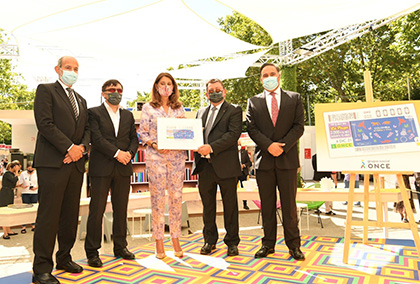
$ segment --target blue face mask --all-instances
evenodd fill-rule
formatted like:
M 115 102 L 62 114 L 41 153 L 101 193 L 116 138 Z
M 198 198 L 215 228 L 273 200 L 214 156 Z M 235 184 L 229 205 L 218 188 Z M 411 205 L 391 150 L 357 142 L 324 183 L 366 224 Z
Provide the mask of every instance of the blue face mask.
M 61 79 L 66 85 L 71 86 L 76 82 L 78 78 L 78 74 L 73 71 L 63 70 L 63 74 L 61 78 Z
M 278 86 L 279 84 L 277 80 L 279 78 L 275 77 L 268 77 L 263 80 L 263 86 L 266 90 L 270 91 L 275 90 Z

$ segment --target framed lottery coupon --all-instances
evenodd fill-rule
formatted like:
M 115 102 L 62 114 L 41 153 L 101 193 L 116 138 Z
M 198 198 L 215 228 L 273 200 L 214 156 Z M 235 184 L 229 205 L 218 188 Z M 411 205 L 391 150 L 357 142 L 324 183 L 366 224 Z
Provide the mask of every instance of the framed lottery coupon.
M 159 149 L 184 150 L 195 150 L 199 147 L 203 145 L 203 134 L 202 119 L 171 118 L 157 118 L 157 127 L 158 145 Z
M 419 123 L 420 103 L 416 101 L 401 101 L 395 102 L 353 103 L 315 105 L 316 131 L 316 145 L 318 157 L 323 156 L 318 163 L 318 169 L 335 171 L 340 170 L 356 171 L 357 170 L 420 171 L 420 164 L 411 162 L 420 158 L 420 128 Z

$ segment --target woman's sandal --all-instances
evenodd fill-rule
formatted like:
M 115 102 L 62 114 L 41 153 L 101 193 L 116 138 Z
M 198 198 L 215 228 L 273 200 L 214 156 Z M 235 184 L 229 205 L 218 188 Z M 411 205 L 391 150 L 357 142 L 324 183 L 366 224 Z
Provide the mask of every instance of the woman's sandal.
M 26 234 L 26 228 L 23 228 L 21 231 L 22 234 Z
M 156 240 L 156 258 L 161 259 L 162 259 L 166 257 L 164 250 L 163 240 Z
M 183 257 L 183 252 L 181 247 L 179 243 L 179 239 L 177 238 L 172 238 L 172 245 L 174 249 L 174 254 L 175 256 L 180 258 Z M 181 250 L 177 251 L 175 250 L 179 249 Z

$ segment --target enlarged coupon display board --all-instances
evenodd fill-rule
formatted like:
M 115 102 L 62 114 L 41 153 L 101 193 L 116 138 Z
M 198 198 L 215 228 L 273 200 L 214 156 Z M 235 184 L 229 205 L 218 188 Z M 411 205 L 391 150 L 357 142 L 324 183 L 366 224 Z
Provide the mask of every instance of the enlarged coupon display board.
M 420 104 L 414 101 L 399 102 L 352 103 L 330 104 L 319 104 L 315 107 L 317 157 L 323 157 L 318 159 L 318 170 L 323 171 L 341 171 L 346 170 L 351 171 L 364 170 L 409 171 L 420 171 L 420 163 L 416 162 L 420 157 L 420 128 L 419 124 Z

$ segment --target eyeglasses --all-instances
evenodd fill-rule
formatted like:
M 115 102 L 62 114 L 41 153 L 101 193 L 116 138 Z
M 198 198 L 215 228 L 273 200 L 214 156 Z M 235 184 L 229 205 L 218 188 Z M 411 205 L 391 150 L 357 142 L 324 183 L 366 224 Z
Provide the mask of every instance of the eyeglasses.
M 111 88 L 104 90 L 107 92 L 113 93 L 117 92 L 121 94 L 122 92 L 123 94 L 123 89 L 119 88 Z
M 211 89 L 207 92 L 210 93 L 212 93 L 216 92 L 217 93 L 222 92 L 224 91 L 219 89 L 213 90 L 215 89 Z

